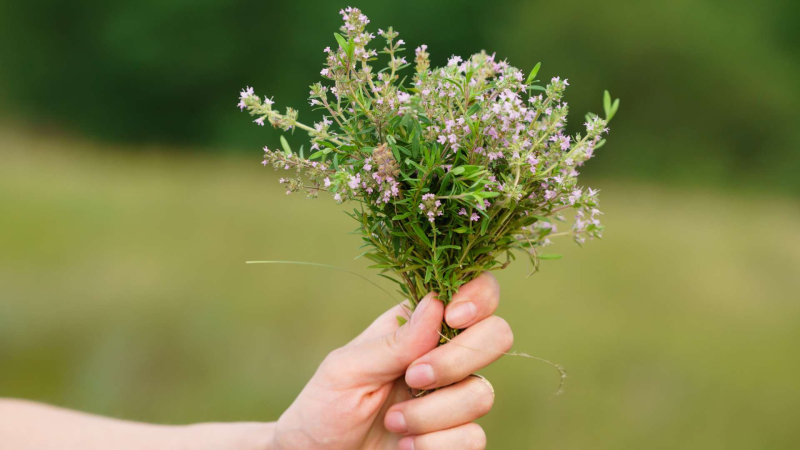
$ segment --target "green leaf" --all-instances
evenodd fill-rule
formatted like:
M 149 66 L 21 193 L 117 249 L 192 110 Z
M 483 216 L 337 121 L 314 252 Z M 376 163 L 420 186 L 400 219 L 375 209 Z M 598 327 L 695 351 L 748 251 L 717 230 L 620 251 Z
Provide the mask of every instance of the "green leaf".
M 399 215 L 395 215 L 391 220 L 393 221 L 396 221 L 404 219 L 408 217 L 412 214 L 411 212 L 407 212 Z
M 397 317 L 396 315 L 396 319 L 399 326 L 403 326 L 407 321 L 407 319 L 403 317 L 398 315 Z
M 608 119 L 611 114 L 611 99 L 610 94 L 608 90 L 604 91 L 603 101 L 603 105 L 606 117 Z
M 611 108 L 610 114 L 606 121 L 610 121 L 615 115 L 618 109 L 620 101 L 618 97 L 613 103 L 611 107 Z
M 346 39 L 338 33 L 334 33 L 334 36 L 342 49 L 347 50 L 348 48 L 348 43 Z
M 281 135 L 280 138 L 281 145 L 284 151 L 287 156 L 291 156 L 292 152 L 290 147 L 287 141 L 284 136 Z
M 527 85 L 529 85 L 535 78 L 541 66 L 541 62 L 538 62 L 531 72 L 525 83 Z
M 460 166 L 452 169 L 449 173 L 452 175 L 456 176 L 461 174 L 465 172 L 466 169 L 462 166 Z
M 416 223 L 411 223 L 412 228 L 415 232 L 420 238 L 428 247 L 432 247 L 431 243 L 428 237 Z
M 557 254 L 540 254 L 539 256 L 538 254 L 538 259 L 543 260 L 555 260 L 563 258 L 563 255 Z

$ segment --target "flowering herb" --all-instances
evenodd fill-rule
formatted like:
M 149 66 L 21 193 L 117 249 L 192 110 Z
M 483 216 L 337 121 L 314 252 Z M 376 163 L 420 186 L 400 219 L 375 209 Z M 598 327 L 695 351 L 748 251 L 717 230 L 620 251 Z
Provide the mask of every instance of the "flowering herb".
M 311 85 L 310 104 L 323 112 L 322 120 L 310 126 L 297 122 L 297 111 L 289 107 L 284 114 L 273 108 L 273 100 L 257 96 L 250 86 L 241 92 L 238 108 L 248 111 L 258 125 L 270 124 L 285 131 L 301 129 L 309 133 L 311 154 L 294 153 L 282 136 L 280 150 L 265 148 L 264 164 L 292 174 L 280 179 L 288 194 L 303 191 L 313 198 L 326 191 L 338 202 L 353 201 L 359 205 L 349 214 L 357 223 L 369 259 L 416 305 L 427 292 L 434 291 L 447 303 L 460 286 L 486 271 L 504 269 L 515 257 L 515 251 L 527 257 L 536 272 L 539 260 L 559 257 L 538 252 L 556 236 L 569 236 L 580 245 L 589 239 L 602 237 L 597 190 L 578 186 L 578 169 L 606 142 L 602 137 L 619 105 L 606 91 L 604 99 L 605 118 L 592 114 L 586 115 L 585 134 L 570 135 L 564 132 L 569 108 L 562 98 L 569 81 L 555 76 L 544 86 L 537 84 L 538 63 L 527 77 L 520 70 L 482 51 L 466 59 L 453 55 L 443 68 L 431 68 L 426 44 L 415 48 L 412 76 L 400 74 L 412 64 L 401 55 L 405 43 L 391 27 L 373 34 L 365 29 L 370 21 L 358 8 L 340 10 L 344 23 L 340 33 L 334 33 L 338 46 L 325 48 L 326 62 L 320 73 L 324 81 Z M 443 324 L 443 342 L 459 333 Z M 571 227 L 562 225 L 568 210 L 575 212 Z M 385 67 L 376 71 L 372 64 L 381 59 L 389 59 Z M 370 45 L 375 38 L 385 43 L 380 52 Z

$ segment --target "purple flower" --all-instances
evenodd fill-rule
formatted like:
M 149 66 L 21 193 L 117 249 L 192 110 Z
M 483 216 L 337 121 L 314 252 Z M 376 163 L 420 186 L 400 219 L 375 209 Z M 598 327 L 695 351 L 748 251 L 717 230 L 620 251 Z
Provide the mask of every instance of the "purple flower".
M 480 216 L 476 213 L 473 213 L 470 218 L 471 221 L 475 221 L 476 222 L 480 220 Z
M 264 117 L 259 117 L 261 118 L 257 118 L 254 122 L 261 126 L 264 126 Z
M 570 140 L 571 140 L 570 136 L 563 136 L 561 139 L 561 150 L 565 150 L 569 149 L 570 145 Z
M 466 216 L 467 214 L 466 209 L 462 207 L 457 214 L 460 215 Z
M 355 176 L 350 175 L 350 179 L 348 182 L 348 186 L 352 189 L 356 189 L 358 188 L 361 181 L 360 174 L 356 174 Z

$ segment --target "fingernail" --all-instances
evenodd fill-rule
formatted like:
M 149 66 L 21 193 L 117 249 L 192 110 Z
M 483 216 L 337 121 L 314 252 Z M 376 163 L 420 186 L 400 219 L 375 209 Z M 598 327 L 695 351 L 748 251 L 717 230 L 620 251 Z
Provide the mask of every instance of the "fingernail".
M 414 450 L 414 438 L 412 437 L 408 437 L 401 439 L 398 443 L 398 449 L 401 450 Z
M 419 364 L 408 369 L 405 379 L 408 385 L 413 388 L 423 388 L 432 385 L 435 381 L 435 375 L 432 367 L 428 364 Z
M 430 300 L 433 294 L 430 293 L 424 297 L 416 307 L 412 315 L 411 320 L 411 324 L 418 322 L 419 318 L 423 316 L 425 310 L 430 303 Z
M 385 420 L 386 427 L 392 432 L 400 434 L 405 433 L 408 431 L 403 413 L 399 411 L 392 411 L 387 414 Z
M 449 325 L 455 328 L 459 328 L 473 320 L 477 313 L 477 308 L 473 302 L 462 302 L 454 305 L 448 312 L 447 317 L 447 321 Z

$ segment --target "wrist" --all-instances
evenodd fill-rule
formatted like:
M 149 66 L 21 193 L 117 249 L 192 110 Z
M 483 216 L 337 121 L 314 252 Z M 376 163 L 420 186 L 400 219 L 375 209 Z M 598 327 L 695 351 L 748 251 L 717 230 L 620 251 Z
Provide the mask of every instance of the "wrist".
M 205 423 L 189 425 L 182 427 L 179 440 L 181 444 L 179 449 L 194 450 L 273 450 L 274 431 L 275 423 L 242 422 L 244 423 Z

